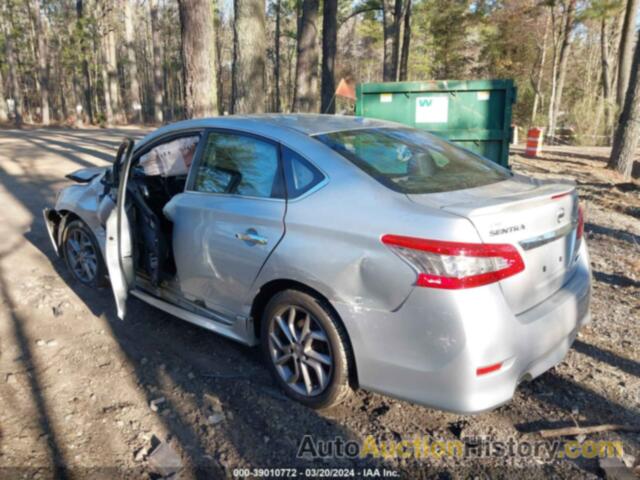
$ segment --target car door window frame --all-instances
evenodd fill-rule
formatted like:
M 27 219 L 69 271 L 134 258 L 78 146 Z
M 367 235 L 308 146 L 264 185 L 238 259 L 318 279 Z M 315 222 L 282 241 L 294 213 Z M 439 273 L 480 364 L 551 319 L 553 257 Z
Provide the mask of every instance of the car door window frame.
M 194 194 L 205 195 L 230 196 L 237 198 L 257 199 L 268 201 L 286 201 L 287 197 L 287 184 L 282 152 L 279 142 L 269 138 L 256 134 L 239 130 L 219 128 L 208 128 L 203 131 L 200 141 L 192 162 L 185 187 L 185 192 Z M 265 143 L 272 145 L 276 148 L 278 165 L 276 175 L 282 184 L 283 195 L 281 198 L 269 196 L 269 197 L 245 195 L 236 193 L 216 192 L 209 192 L 199 191 L 195 189 L 195 181 L 197 176 L 197 172 L 203 160 L 205 149 L 209 135 L 214 133 L 252 138 Z

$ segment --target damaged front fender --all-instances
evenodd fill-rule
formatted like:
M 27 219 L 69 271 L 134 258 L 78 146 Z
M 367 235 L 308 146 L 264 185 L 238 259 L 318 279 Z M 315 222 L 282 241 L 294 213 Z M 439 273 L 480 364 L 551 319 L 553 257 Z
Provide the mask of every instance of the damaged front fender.
M 62 217 L 55 209 L 44 208 L 43 211 L 43 215 L 46 229 L 53 248 L 57 256 L 60 256 L 58 240 L 59 236 L 59 228 L 61 223 Z

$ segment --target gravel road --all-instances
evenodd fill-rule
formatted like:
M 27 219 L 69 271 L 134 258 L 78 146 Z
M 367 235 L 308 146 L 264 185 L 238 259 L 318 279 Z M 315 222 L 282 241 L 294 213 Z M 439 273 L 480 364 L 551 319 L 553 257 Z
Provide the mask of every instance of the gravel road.
M 511 158 L 515 171 L 541 177 L 575 177 L 587 210 L 586 236 L 591 252 L 594 278 L 593 323 L 582 331 L 563 364 L 519 388 L 513 401 L 494 411 L 475 416 L 449 414 L 360 390 L 349 402 L 330 411 L 314 412 L 288 400 L 275 388 L 255 349 L 250 349 L 183 322 L 133 299 L 125 323 L 117 319 L 110 289 L 90 290 L 74 282 L 50 247 L 40 209 L 55 202 L 55 193 L 67 183 L 63 175 L 78 168 L 109 163 L 122 135 L 142 135 L 141 129 L 0 130 L 0 478 L 50 478 L 54 477 L 153 478 L 172 473 L 180 465 L 179 478 L 232 478 L 234 469 L 292 467 L 301 469 L 335 467 L 354 469 L 358 477 L 375 468 L 407 478 L 528 477 L 594 478 L 603 475 L 597 458 L 548 458 L 530 455 L 477 458 L 403 458 L 397 457 L 318 460 L 297 457 L 298 446 L 307 433 L 317 440 L 340 438 L 364 442 L 370 435 L 381 443 L 417 439 L 461 441 L 471 447 L 482 440 L 540 442 L 539 429 L 608 423 L 639 425 L 640 417 L 640 183 L 623 181 L 605 168 L 606 149 L 556 148 L 536 160 L 524 159 L 517 148 Z M 621 441 L 629 467 L 640 452 L 640 433 L 608 432 L 577 438 L 584 442 L 603 439 Z

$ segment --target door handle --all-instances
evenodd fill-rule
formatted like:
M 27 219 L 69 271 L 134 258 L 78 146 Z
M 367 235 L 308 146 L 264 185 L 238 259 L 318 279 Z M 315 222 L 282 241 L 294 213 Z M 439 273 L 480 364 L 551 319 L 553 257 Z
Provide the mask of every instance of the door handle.
M 266 245 L 268 241 L 266 237 L 260 236 L 254 229 L 250 229 L 243 233 L 236 233 L 235 238 L 249 243 L 262 245 Z

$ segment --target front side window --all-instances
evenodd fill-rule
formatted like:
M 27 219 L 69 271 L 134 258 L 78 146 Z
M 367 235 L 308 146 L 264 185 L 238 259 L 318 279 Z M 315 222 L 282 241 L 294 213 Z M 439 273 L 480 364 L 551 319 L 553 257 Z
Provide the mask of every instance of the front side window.
M 164 177 L 182 176 L 187 174 L 194 156 L 199 139 L 198 135 L 179 138 L 166 142 L 154 147 L 148 152 L 141 156 L 139 160 L 139 165 L 146 176 L 154 176 L 158 175 Z
M 245 196 L 270 198 L 281 198 L 281 178 L 279 166 L 278 149 L 276 145 L 252 137 L 239 134 L 213 132 L 208 135 L 202 157 L 196 172 L 193 189 L 198 192 L 235 194 Z
M 373 128 L 335 132 L 314 137 L 327 145 L 380 182 L 393 190 L 408 194 L 418 194 L 444 192 L 472 188 L 499 182 L 511 176 L 509 171 L 485 159 L 425 132 L 411 129 Z

